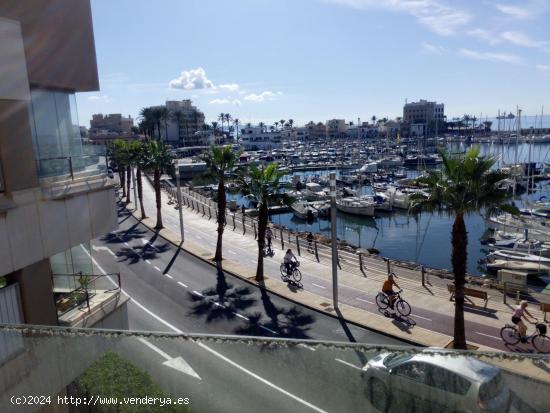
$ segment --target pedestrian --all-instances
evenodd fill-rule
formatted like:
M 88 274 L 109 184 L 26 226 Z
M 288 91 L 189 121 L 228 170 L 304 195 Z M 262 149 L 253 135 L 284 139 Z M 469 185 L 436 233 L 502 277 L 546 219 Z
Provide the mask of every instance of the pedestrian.
M 265 236 L 267 241 L 267 246 L 269 255 L 272 251 L 272 241 L 273 233 L 270 227 L 269 226 L 266 230 Z
M 308 249 L 307 247 L 308 252 L 313 252 L 313 245 L 314 237 L 311 231 L 308 233 L 306 238 L 308 243 Z

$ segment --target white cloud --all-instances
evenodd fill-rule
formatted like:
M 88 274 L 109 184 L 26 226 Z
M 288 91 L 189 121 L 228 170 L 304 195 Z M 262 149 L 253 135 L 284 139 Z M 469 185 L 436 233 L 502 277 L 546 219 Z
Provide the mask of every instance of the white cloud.
M 425 54 L 431 54 L 440 55 L 444 53 L 445 52 L 445 48 L 425 42 L 421 42 L 421 52 Z
M 521 32 L 513 31 L 509 31 L 501 33 L 501 38 L 508 42 L 518 46 L 530 48 L 534 48 L 542 50 L 546 52 L 550 52 L 550 43 L 543 41 L 539 41 L 532 39 L 527 35 Z
M 513 64 L 523 64 L 523 60 L 521 57 L 511 54 L 499 53 L 485 52 L 481 52 L 469 49 L 463 49 L 458 50 L 459 55 L 470 59 L 481 60 Z
M 99 101 L 106 102 L 110 102 L 110 99 L 108 95 L 90 95 L 92 96 L 88 96 L 88 100 L 93 101 Z
M 550 72 L 550 65 L 547 65 L 539 64 L 535 67 L 541 71 L 546 72 Z
M 522 6 L 524 7 L 517 6 L 500 4 L 496 4 L 495 7 L 502 13 L 506 15 L 520 20 L 531 19 L 535 17 L 535 12 L 530 7 Z
M 200 89 L 211 89 L 215 88 L 213 82 L 208 79 L 206 75 L 205 71 L 201 66 L 196 69 L 192 69 L 188 71 L 182 71 L 179 77 L 170 81 L 169 86 L 170 88 L 179 89 L 189 90 Z
M 254 102 L 263 102 L 267 100 L 271 100 L 275 95 L 281 95 L 282 93 L 283 92 L 278 92 L 274 93 L 270 91 L 265 91 L 259 94 L 252 93 L 245 96 L 244 95 L 244 100 Z
M 436 33 L 442 35 L 451 35 L 472 21 L 472 15 L 468 11 L 445 4 L 437 0 L 386 0 L 382 1 L 378 0 L 327 0 L 332 2 L 360 9 L 376 9 L 407 13 L 415 17 L 419 23 L 423 24 Z
M 234 83 L 230 84 L 220 84 L 219 87 L 221 89 L 230 92 L 235 92 L 239 90 L 239 85 Z
M 237 99 L 230 100 L 232 99 L 221 99 L 217 98 L 210 101 L 209 100 L 209 104 L 232 104 L 240 107 L 241 101 Z
M 479 28 L 475 28 L 477 29 L 473 29 L 466 32 L 469 36 L 475 37 L 485 41 L 491 45 L 495 45 L 501 42 L 501 40 L 498 35 L 489 31 L 485 29 Z

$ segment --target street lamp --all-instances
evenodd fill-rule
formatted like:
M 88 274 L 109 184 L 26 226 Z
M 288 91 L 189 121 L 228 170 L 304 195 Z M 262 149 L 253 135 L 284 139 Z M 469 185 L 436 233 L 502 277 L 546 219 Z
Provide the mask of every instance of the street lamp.
M 176 180 L 177 190 L 177 199 L 179 216 L 180 230 L 181 241 L 183 244 L 184 238 L 184 227 L 183 223 L 182 204 L 182 199 L 180 181 L 180 175 L 179 164 L 177 160 L 176 162 L 174 162 Z
M 337 218 L 336 207 L 336 173 L 331 171 L 330 176 L 330 190 L 331 212 L 331 230 L 332 252 L 332 271 L 333 293 L 333 305 L 335 310 L 338 309 L 338 275 L 337 273 L 338 269 L 337 265 L 338 261 L 337 238 L 336 225 Z

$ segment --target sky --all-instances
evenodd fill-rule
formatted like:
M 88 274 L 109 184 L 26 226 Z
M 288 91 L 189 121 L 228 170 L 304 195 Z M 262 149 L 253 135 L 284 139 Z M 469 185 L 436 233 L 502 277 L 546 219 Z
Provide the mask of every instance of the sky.
M 517 104 L 528 116 L 540 113 L 543 105 L 550 114 L 550 0 L 194 0 L 91 0 L 100 86 L 100 92 L 77 93 L 79 124 L 88 126 L 93 113 L 120 113 L 137 118 L 142 107 L 162 104 L 167 100 L 191 99 L 210 123 L 221 111 L 246 122 L 271 124 L 275 121 L 293 119 L 296 124 L 339 118 L 351 120 L 401 116 L 404 102 L 426 99 L 445 103 L 445 113 L 450 117 L 471 114 L 478 116 L 495 116 L 498 110 L 515 112 Z

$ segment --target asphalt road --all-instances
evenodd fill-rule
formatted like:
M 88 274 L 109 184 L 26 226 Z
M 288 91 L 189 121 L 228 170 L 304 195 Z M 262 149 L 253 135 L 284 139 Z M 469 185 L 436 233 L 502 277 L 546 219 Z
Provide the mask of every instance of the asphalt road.
M 275 345 L 251 340 L 192 341 L 179 338 L 126 338 L 117 345 L 121 354 L 149 372 L 162 387 L 176 397 L 190 397 L 192 406 L 198 411 L 225 412 L 347 412 L 376 411 L 368 401 L 360 369 L 376 353 L 360 347 L 359 343 L 379 345 L 407 345 L 400 340 L 356 326 L 288 301 L 227 274 L 218 275 L 214 267 L 160 239 L 121 209 L 119 230 L 94 241 L 93 245 L 95 262 L 106 272 L 120 271 L 123 289 L 131 298 L 128 305 L 130 330 L 216 334 L 312 340 L 312 344 Z M 535 383 L 526 384 L 526 380 L 506 374 L 506 381 L 514 388 L 540 395 L 546 392 Z M 315 340 L 355 343 L 348 348 L 315 345 Z M 536 411 L 518 397 L 512 411 Z M 523 400 L 536 401 L 534 396 Z

